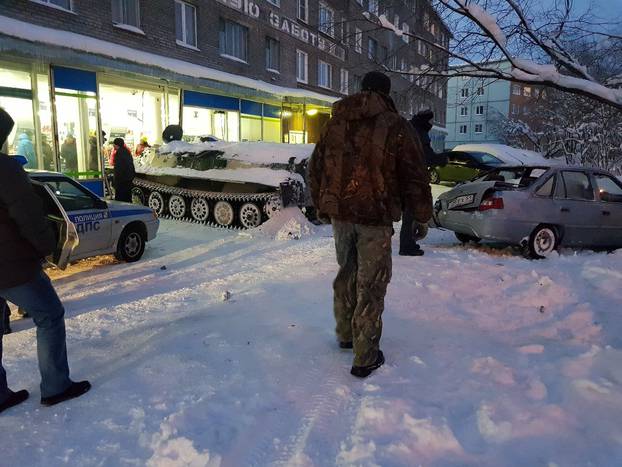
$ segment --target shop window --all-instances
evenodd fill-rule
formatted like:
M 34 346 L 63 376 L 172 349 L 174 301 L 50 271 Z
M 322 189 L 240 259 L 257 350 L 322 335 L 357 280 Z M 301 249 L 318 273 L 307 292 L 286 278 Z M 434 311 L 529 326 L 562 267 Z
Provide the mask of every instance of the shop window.
M 178 90 L 173 90 L 169 89 L 168 94 L 168 106 L 167 125 L 172 124 L 179 124 L 180 120 L 180 99 Z
M 279 41 L 274 39 L 270 37 L 266 37 L 265 46 L 265 51 L 266 69 L 273 72 L 279 72 L 280 68 L 280 45 Z
M 240 135 L 239 112 L 213 109 L 207 109 L 198 107 L 184 106 L 183 111 L 183 119 L 184 139 L 188 141 L 193 141 L 197 138 L 207 136 L 212 136 L 225 141 L 239 141 Z
M 140 28 L 140 9 L 139 0 L 112 0 L 112 15 L 113 23 L 116 24 L 130 26 L 136 28 Z
M 281 119 L 269 118 L 264 117 L 262 122 L 263 126 L 263 141 L 281 143 Z
M 296 51 L 297 63 L 297 81 L 303 83 L 308 83 L 308 53 L 298 50 Z
M 175 0 L 176 37 L 177 43 L 181 45 L 185 45 L 193 47 L 197 46 L 196 10 L 194 6 L 179 0 Z
M 261 117 L 246 115 L 242 115 L 240 121 L 241 119 L 241 141 L 262 141 L 262 121 Z
M 281 115 L 283 138 L 283 143 L 296 144 L 301 144 L 306 143 L 307 139 L 306 136 L 304 118 L 304 106 L 301 104 L 284 104 L 282 110 Z
M 227 58 L 236 59 L 245 62 L 248 60 L 248 28 L 242 25 L 232 21 L 221 19 L 220 22 L 219 47 L 221 55 Z
M 54 142 L 52 116 L 52 108 L 50 96 L 50 91 L 49 78 L 47 74 L 40 73 L 36 75 L 37 90 L 37 94 L 39 106 L 38 113 L 40 137 L 36 146 L 38 157 L 38 168 L 51 171 L 58 171 L 57 163 L 54 149 L 53 148 Z
M 155 87 L 151 88 L 140 88 L 139 83 L 134 87 L 128 87 L 102 83 L 100 87 L 100 107 L 102 128 L 105 132 L 109 143 L 118 137 L 122 137 L 130 150 L 133 154 L 142 137 L 146 137 L 149 144 L 161 144 L 161 135 L 167 121 L 166 117 L 165 98 L 164 91 Z M 104 153 L 108 156 L 112 149 L 108 144 L 104 149 Z

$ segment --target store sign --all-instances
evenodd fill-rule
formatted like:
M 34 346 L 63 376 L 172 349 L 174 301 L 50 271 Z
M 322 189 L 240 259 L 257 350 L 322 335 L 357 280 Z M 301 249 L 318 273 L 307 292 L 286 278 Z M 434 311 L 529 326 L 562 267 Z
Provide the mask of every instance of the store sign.
M 271 11 L 267 12 L 263 15 L 261 10 L 257 4 L 249 0 L 217 0 L 221 3 L 231 8 L 241 12 L 254 19 L 259 19 L 263 16 L 270 26 L 299 40 L 333 56 L 343 61 L 345 60 L 345 49 L 330 41 L 302 26 L 295 20 L 280 15 Z

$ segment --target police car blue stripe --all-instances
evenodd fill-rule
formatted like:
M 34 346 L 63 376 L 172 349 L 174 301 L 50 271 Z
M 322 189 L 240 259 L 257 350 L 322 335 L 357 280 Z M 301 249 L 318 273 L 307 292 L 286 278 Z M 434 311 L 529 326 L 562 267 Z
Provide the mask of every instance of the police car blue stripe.
M 122 217 L 134 215 L 139 215 L 152 214 L 153 212 L 152 210 L 142 209 L 131 209 L 129 210 L 112 210 L 111 209 L 110 214 L 112 218 L 118 217 Z

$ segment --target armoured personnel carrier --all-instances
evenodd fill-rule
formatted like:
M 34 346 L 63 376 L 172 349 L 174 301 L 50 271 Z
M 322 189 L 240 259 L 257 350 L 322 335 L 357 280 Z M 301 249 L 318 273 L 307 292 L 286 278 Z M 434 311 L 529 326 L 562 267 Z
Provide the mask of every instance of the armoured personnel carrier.
M 151 148 L 140 157 L 135 159 L 136 175 L 132 192 L 134 202 L 150 206 L 161 217 L 192 221 L 218 227 L 251 229 L 256 227 L 271 217 L 282 208 L 293 205 L 303 207 L 309 204 L 304 176 L 308 159 L 315 145 L 296 145 L 256 142 L 233 143 L 221 141 L 210 141 L 194 143 L 172 141 L 158 148 Z

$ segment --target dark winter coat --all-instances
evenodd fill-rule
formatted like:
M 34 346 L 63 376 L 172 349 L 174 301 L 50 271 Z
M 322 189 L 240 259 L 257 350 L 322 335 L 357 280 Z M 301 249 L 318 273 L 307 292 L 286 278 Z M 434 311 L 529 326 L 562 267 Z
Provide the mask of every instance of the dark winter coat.
M 397 113 L 394 103 L 390 98 L 374 92 L 367 91 L 350 96 L 333 104 L 333 115 L 324 129 L 311 158 L 309 170 L 309 183 L 314 205 L 321 216 L 362 225 L 390 225 L 401 218 L 402 209 L 411 209 L 417 221 L 427 222 L 431 216 L 432 201 L 428 172 L 424 164 L 422 147 L 410 124 Z
M 116 152 L 114 162 L 114 176 L 113 181 L 115 192 L 115 201 L 132 202 L 132 197 L 131 192 L 132 186 L 132 182 L 135 176 L 135 169 L 132 156 L 128 148 L 123 144 Z
M 425 162 L 427 167 L 443 166 L 447 164 L 447 159 L 439 154 L 436 154 L 431 145 L 431 141 L 429 133 L 433 126 L 433 125 L 430 121 L 433 117 L 433 113 L 423 113 L 421 114 L 417 114 L 412 118 L 410 122 L 415 130 L 420 140 L 423 147 L 425 158 Z
M 56 235 L 45 219 L 41 200 L 35 192 L 26 173 L 18 161 L 0 152 L 0 289 L 11 288 L 28 282 L 40 271 L 43 258 L 53 252 L 56 246 Z

